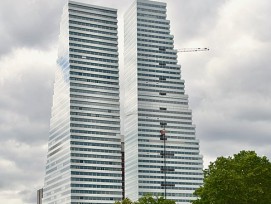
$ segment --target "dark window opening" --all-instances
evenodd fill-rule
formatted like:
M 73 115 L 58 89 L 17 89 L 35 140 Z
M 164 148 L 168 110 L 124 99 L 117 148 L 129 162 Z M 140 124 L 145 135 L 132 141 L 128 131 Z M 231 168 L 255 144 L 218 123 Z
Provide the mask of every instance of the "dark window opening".
M 176 184 L 165 183 L 167 184 L 163 183 L 160 185 L 164 187 L 165 186 L 170 186 L 174 187 L 175 185 Z
M 166 66 L 166 63 L 164 62 L 159 62 L 159 65 L 162 66 Z
M 174 153 L 170 152 L 166 152 L 165 156 L 166 155 L 167 156 L 174 156 Z M 160 155 L 163 156 L 164 156 L 164 154 L 163 150 L 161 153 L 160 151 Z M 173 167 L 171 170 L 172 171 L 174 171 Z M 162 166 L 162 168 L 163 168 L 163 167 Z M 170 168 L 171 168 L 171 167 L 170 166 Z
M 161 167 L 161 171 L 174 171 L 176 170 L 172 167 Z
M 166 48 L 162 47 L 159 47 L 159 51 L 166 51 Z
M 160 79 L 158 80 L 165 81 L 166 81 L 166 77 L 162 76 L 158 78 Z

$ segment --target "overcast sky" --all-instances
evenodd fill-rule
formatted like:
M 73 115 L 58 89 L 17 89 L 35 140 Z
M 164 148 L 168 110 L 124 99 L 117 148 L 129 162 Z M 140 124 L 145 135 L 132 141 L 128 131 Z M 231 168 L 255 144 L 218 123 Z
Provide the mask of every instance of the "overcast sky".
M 171 22 L 171 31 L 175 38 L 175 48 L 210 47 L 210 52 L 192 53 L 179 53 L 179 61 L 182 66 L 182 76 L 186 82 L 186 92 L 189 96 L 190 107 L 193 111 L 193 121 L 197 127 L 197 136 L 200 140 L 201 154 L 203 154 L 205 167 L 218 156 L 228 156 L 243 150 L 254 150 L 260 155 L 265 155 L 271 158 L 271 36 L 271 0 L 165 0 L 168 4 L 168 18 Z M 60 17 L 65 0 L 0 0 L 0 7 L 0 163 L 0 204 L 31 204 L 36 202 L 36 190 L 42 187 L 43 183 L 49 127 L 50 111 L 52 100 L 54 75 L 57 53 L 57 46 Z M 122 16 L 133 0 L 83 0 L 86 2 L 119 9 L 119 15 L 120 39 L 122 38 Z M 124 43 L 120 40 L 120 52 Z

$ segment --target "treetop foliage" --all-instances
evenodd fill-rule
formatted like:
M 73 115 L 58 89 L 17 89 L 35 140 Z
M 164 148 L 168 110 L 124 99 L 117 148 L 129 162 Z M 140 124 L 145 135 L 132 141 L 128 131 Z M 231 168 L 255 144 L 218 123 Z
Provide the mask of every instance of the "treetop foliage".
M 137 201 L 133 202 L 129 199 L 127 198 L 122 201 L 115 202 L 115 204 L 176 204 L 175 201 L 169 200 L 167 200 L 163 197 L 152 197 L 151 195 L 147 195 L 142 197 Z
M 220 157 L 214 162 L 210 163 L 209 168 L 204 171 L 204 185 L 195 191 L 195 193 L 199 198 L 198 200 L 191 202 L 194 204 L 271 204 L 271 163 L 265 156 L 261 157 L 257 155 L 254 151 L 241 151 L 240 153 L 236 154 L 232 157 L 224 158 L 226 157 Z

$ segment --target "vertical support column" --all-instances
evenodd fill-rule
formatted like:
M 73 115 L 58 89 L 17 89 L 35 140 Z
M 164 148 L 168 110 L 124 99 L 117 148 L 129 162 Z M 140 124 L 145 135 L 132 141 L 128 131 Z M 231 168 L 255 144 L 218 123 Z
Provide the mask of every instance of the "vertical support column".
M 163 168 L 164 172 L 164 196 L 166 200 L 167 196 L 167 189 L 166 180 L 167 182 L 166 178 L 167 174 L 166 176 L 167 169 L 166 171 L 166 134 L 165 136 L 166 132 L 165 129 L 161 129 L 163 130 L 160 130 L 160 135 L 161 133 L 160 140 L 161 140 L 165 141 L 163 143 L 164 151 L 163 155 L 164 159 L 164 170 Z
M 122 174 L 122 200 L 126 199 L 125 198 L 125 158 L 124 145 L 124 141 L 123 141 L 124 139 L 122 135 L 121 150 L 121 158 Z

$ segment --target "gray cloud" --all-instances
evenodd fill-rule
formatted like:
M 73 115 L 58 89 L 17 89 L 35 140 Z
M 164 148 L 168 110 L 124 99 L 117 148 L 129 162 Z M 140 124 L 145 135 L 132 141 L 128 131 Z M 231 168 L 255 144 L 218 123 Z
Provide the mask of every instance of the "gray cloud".
M 37 199 L 36 194 L 36 189 L 34 190 L 24 190 L 19 192 L 18 194 L 22 199 L 23 203 L 36 203 Z
M 45 54 L 41 52 L 22 49 L 3 59 L 0 63 L 1 69 L 0 68 L 1 78 L 0 88 L 2 96 L 0 102 L 0 109 L 1 113 L 0 118 L 1 123 L 0 128 L 0 135 L 3 135 L 0 140 L 15 139 L 22 142 L 33 143 L 43 141 L 47 137 L 41 137 L 41 135 L 48 135 L 48 126 L 49 122 L 48 119 L 50 115 L 50 106 L 52 99 L 52 82 L 53 78 L 54 62 L 45 62 L 53 56 L 53 54 Z
M 55 50 L 48 52 L 30 49 L 19 49 L 2 58 L 0 62 L 0 87 L 1 91 L 0 110 L 0 141 L 1 145 L 0 152 L 0 202 L 9 203 L 33 203 L 36 189 L 41 187 L 43 182 L 45 162 L 47 147 L 50 111 L 52 100 L 53 71 L 55 66 L 54 59 L 56 55 Z M 13 192 L 12 198 L 17 198 L 17 199 L 6 201 L 5 198 Z M 7 193 L 3 195 L 3 191 Z
M 46 145 L 37 145 L 34 147 L 30 145 L 26 144 L 14 140 L 12 141 L 8 141 L 1 143 L 5 146 L 2 147 L 0 152 L 1 154 L 1 159 L 0 166 L 6 169 L 1 169 L 0 174 L 1 178 L 0 187 L 1 190 L 12 190 L 16 191 L 18 189 L 23 189 L 29 187 L 31 189 L 32 185 L 37 186 L 37 181 L 42 182 L 43 178 L 41 177 L 43 174 L 44 158 L 44 154 L 46 149 Z
M 208 164 L 210 159 L 214 159 L 218 156 L 232 154 L 244 149 L 256 150 L 260 154 L 269 156 L 271 158 L 270 150 L 271 112 L 269 107 L 271 103 L 271 86 L 270 79 L 271 75 L 269 55 L 271 51 L 271 35 L 265 35 L 270 32 L 270 24 L 267 19 L 269 14 L 265 7 L 271 6 L 271 2 L 265 1 L 257 2 L 249 0 L 241 3 L 237 1 L 227 1 L 219 10 L 219 15 L 213 28 L 207 35 L 192 37 L 188 40 L 188 44 L 193 41 L 198 43 L 209 44 L 211 49 L 209 53 L 182 55 L 183 75 L 187 82 L 186 87 L 187 92 L 190 96 L 191 106 L 194 113 L 194 120 L 197 126 L 197 130 L 198 136 L 201 140 L 201 148 L 202 152 L 206 157 L 205 164 Z
M 64 0 L 57 1 L 35 0 L 17 1 L 19 0 L 5 0 L 0 2 L 0 21 L 1 25 L 0 32 L 1 36 L 0 40 L 1 44 L 0 51 L 0 56 L 11 51 L 13 49 L 20 47 L 25 47 L 40 48 L 44 49 L 49 48 L 50 44 L 55 43 L 58 35 L 59 20 L 61 15 L 62 5 L 64 4 Z
M 201 36 L 203 37 L 208 35 L 216 24 L 219 19 L 219 14 L 220 8 L 224 5 L 227 0 L 213 1 L 215 0 L 195 1 L 178 0 L 172 4 L 169 0 L 168 7 L 168 17 L 171 21 L 171 25 L 172 33 L 175 34 L 175 48 L 182 48 L 190 41 Z M 205 45 L 200 45 L 196 44 L 193 46 L 207 46 Z M 176 47 L 179 45 L 181 47 Z
M 270 149 L 271 105 L 271 87 L 270 83 L 271 73 L 269 56 L 271 41 L 270 14 L 268 9 L 271 5 L 271 1 L 265 0 L 260 1 L 246 0 L 242 1 L 224 0 L 187 1 L 183 0 L 173 1 L 168 1 L 168 18 L 171 22 L 172 33 L 175 37 L 175 48 L 210 46 L 210 52 L 180 54 L 180 61 L 182 65 L 182 76 L 186 81 L 186 92 L 190 97 L 190 106 L 193 111 L 193 119 L 197 127 L 197 135 L 201 142 L 201 151 L 204 156 L 205 165 L 218 156 L 234 154 L 243 149 L 255 150 L 261 155 L 271 156 Z M 35 203 L 36 190 L 43 185 L 44 172 L 49 124 L 53 90 L 53 76 L 56 57 L 57 41 L 59 30 L 59 22 L 63 6 L 65 1 L 28 0 L 24 1 L 12 0 L 5 0 L 0 2 L 0 88 L 1 92 L 0 109 L 0 203 L 10 204 Z M 121 15 L 132 2 L 125 0 L 115 1 L 111 0 L 97 1 L 83 0 L 87 3 L 119 8 L 120 45 L 123 43 L 122 24 Z M 122 48 L 120 47 L 120 57 Z

